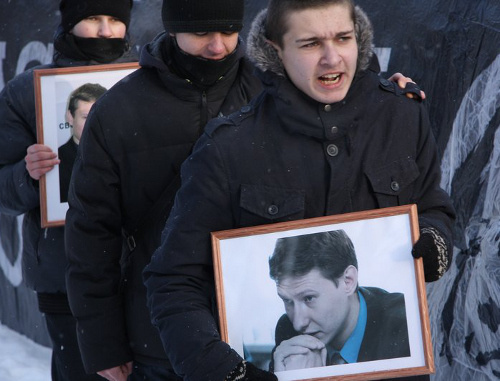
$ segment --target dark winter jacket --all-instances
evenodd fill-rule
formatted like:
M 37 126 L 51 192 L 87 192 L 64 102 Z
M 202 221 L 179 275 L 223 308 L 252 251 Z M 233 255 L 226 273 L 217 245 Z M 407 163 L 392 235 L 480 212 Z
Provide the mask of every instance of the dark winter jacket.
M 343 101 L 329 105 L 321 104 L 304 95 L 284 75 L 276 54 L 269 56 L 258 19 L 249 36 L 250 56 L 264 72 L 259 72 L 265 87 L 265 92 L 237 113 L 211 122 L 182 169 L 182 185 L 162 236 L 162 243 L 145 272 L 145 282 L 154 323 L 158 327 L 167 353 L 177 373 L 189 381 L 208 380 L 222 380 L 242 358 L 219 338 L 217 331 L 215 294 L 210 232 L 229 229 L 417 203 L 421 226 L 434 226 L 445 237 L 451 254 L 451 225 L 454 212 L 448 196 L 439 186 L 440 176 L 438 156 L 424 105 L 401 95 L 378 76 L 376 61 L 368 69 L 370 40 L 364 40 L 365 28 L 357 34 L 359 49 L 358 72 L 350 89 Z
M 157 246 L 177 188 L 181 163 L 187 158 L 205 125 L 205 119 L 234 112 L 261 91 L 261 84 L 253 75 L 254 67 L 244 56 L 242 42 L 238 49 L 240 58 L 227 74 L 211 87 L 203 91 L 171 72 L 165 52 L 172 42 L 165 32 L 143 49 L 140 60 L 141 68 L 117 84 L 96 102 L 87 120 L 73 174 L 69 198 L 70 209 L 67 214 L 66 243 L 69 264 L 67 280 L 71 308 L 78 322 L 79 339 L 86 371 L 92 372 L 125 363 L 133 358 L 149 364 L 164 363 L 165 357 L 157 330 L 152 326 L 142 279 L 142 271 Z M 122 236 L 123 231 L 132 236 L 128 240 L 131 251 Z
M 52 64 L 38 66 L 18 75 L 8 82 L 0 95 L 0 213 L 17 216 L 24 214 L 23 227 L 23 278 L 27 286 L 40 293 L 66 293 L 65 278 L 65 270 L 67 262 L 64 251 L 64 227 L 41 229 L 39 184 L 29 176 L 24 159 L 27 153 L 27 148 L 33 144 L 37 143 L 35 101 L 33 70 L 40 69 L 74 66 L 86 66 L 98 63 L 94 61 L 76 61 L 56 51 Z M 130 51 L 115 62 L 123 62 L 136 60 L 134 53 Z M 67 302 L 61 308 L 65 313 L 70 313 Z

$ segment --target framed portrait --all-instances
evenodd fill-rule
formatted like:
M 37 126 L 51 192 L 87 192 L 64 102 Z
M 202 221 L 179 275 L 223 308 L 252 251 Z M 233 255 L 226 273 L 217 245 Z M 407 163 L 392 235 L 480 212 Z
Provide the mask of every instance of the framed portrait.
M 53 152 L 58 153 L 61 147 L 69 147 L 73 134 L 72 120 L 68 120 L 68 108 L 70 95 L 83 87 L 100 85 L 104 92 L 124 77 L 139 68 L 138 63 L 121 63 L 115 64 L 97 65 L 78 67 L 55 68 L 34 70 L 35 99 L 37 131 L 37 142 L 51 148 Z M 69 178 L 72 165 L 66 163 L 60 156 L 61 164 L 40 178 L 40 193 L 41 227 L 50 227 L 64 225 L 66 212 L 68 208 L 66 189 L 69 185 Z
M 412 258 L 411 250 L 419 235 L 417 209 L 415 204 L 374 210 L 215 232 L 211 236 L 221 337 L 244 358 L 261 369 L 273 371 L 280 381 L 297 380 L 371 380 L 433 373 L 435 369 L 432 347 L 422 260 Z

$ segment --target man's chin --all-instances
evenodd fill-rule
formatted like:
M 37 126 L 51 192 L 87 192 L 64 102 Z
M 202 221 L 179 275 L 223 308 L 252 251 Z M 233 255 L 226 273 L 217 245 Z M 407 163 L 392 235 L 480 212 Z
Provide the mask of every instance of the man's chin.
M 341 101 L 345 98 L 346 94 L 346 92 L 339 90 L 335 90 L 337 91 L 326 92 L 328 93 L 320 92 L 316 93 L 312 98 L 318 102 L 324 104 L 333 104 L 337 103 Z

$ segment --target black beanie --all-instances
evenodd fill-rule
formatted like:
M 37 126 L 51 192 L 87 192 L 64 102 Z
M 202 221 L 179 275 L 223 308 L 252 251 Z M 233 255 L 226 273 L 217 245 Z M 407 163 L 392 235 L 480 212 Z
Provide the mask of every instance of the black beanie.
M 61 0 L 59 8 L 61 13 L 61 25 L 64 31 L 68 32 L 80 21 L 90 16 L 97 15 L 106 15 L 116 17 L 128 27 L 130 22 L 130 17 L 133 0 Z
M 244 0 L 163 0 L 162 13 L 162 18 L 165 29 L 169 32 L 175 33 L 180 32 L 180 33 L 211 32 L 217 31 L 221 32 L 228 31 L 240 31 L 243 25 L 244 5 Z

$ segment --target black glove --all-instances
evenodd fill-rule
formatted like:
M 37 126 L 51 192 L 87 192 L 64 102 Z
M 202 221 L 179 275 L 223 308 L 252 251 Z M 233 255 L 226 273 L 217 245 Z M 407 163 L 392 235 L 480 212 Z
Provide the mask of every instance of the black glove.
M 415 258 L 422 258 L 426 283 L 439 280 L 449 267 L 449 259 L 447 246 L 445 241 L 437 229 L 430 227 L 421 228 L 419 240 L 415 244 L 412 250 L 412 256 Z
M 231 371 L 225 379 L 225 381 L 277 381 L 277 377 L 273 373 L 262 370 L 258 368 L 251 363 L 243 360 Z
M 412 94 L 413 96 L 413 98 L 415 98 L 418 100 L 422 100 L 421 91 L 421 90 L 417 84 L 412 82 L 408 82 L 403 90 L 404 93 L 407 94 Z
M 421 90 L 417 84 L 412 82 L 407 82 L 404 89 L 400 88 L 397 82 L 393 82 L 389 80 L 384 78 L 380 78 L 380 84 L 381 88 L 387 91 L 393 92 L 395 94 L 399 96 L 404 95 L 411 94 L 414 99 L 421 101 L 422 97 L 420 92 Z

